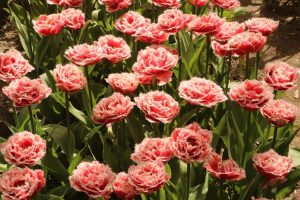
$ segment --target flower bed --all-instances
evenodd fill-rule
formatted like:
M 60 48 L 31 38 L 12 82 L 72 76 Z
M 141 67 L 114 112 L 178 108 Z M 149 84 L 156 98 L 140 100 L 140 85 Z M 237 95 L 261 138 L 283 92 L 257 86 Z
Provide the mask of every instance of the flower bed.
M 34 1 L 8 2 L 9 12 L 16 25 L 25 55 L 15 50 L 0 53 L 0 78 L 3 83 L 2 92 L 13 102 L 15 124 L 6 123 L 13 134 L 8 138 L 1 138 L 0 151 L 3 156 L 1 160 L 0 190 L 3 199 L 27 200 L 32 199 L 146 199 L 236 199 L 243 200 L 264 198 L 273 199 L 282 199 L 293 193 L 300 178 L 297 159 L 289 157 L 289 145 L 297 133 L 292 127 L 299 109 L 279 98 L 287 90 L 294 87 L 299 75 L 297 69 L 283 62 L 269 63 L 264 67 L 264 75 L 258 79 L 259 61 L 268 38 L 278 27 L 278 22 L 271 19 L 253 18 L 241 23 L 232 21 L 233 17 L 242 13 L 239 2 L 235 0 L 191 0 L 187 1 L 171 0 L 134 1 L 128 0 L 103 0 L 95 1 L 69 0 Z M 238 60 L 244 74 L 242 82 L 235 82 L 229 78 L 233 59 Z M 255 54 L 256 61 L 254 66 L 250 65 L 249 56 Z

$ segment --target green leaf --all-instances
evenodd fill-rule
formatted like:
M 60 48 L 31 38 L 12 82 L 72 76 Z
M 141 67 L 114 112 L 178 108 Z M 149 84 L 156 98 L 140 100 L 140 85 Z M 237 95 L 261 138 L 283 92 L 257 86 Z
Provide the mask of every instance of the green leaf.
M 22 111 L 20 113 L 24 112 L 26 115 L 26 117 L 22 119 L 19 118 L 19 121 L 23 123 L 20 124 L 20 127 L 17 129 L 20 131 L 24 131 L 26 129 L 26 125 L 29 123 L 30 119 L 29 113 L 28 112 L 28 108 L 26 108 L 28 107 L 24 108 L 24 111 L 22 108 Z M 39 112 L 39 109 L 33 109 L 32 114 L 34 115 Z
M 199 110 L 200 112 L 199 108 L 194 108 L 196 109 L 190 110 L 190 111 L 183 114 L 178 121 L 177 127 L 181 127 L 185 125 L 188 121 L 189 120 L 193 117 L 198 113 L 199 115 Z M 201 112 L 203 111 L 202 109 Z
M 291 172 L 290 172 L 288 176 L 286 177 L 287 181 L 280 185 L 278 189 L 278 191 L 276 195 L 276 199 L 283 199 L 288 196 L 289 196 L 289 194 L 293 192 L 297 183 L 300 179 L 300 169 L 295 169 Z
M 289 149 L 289 151 L 288 157 L 290 157 L 293 161 L 293 167 L 299 166 L 300 164 L 300 150 L 295 148 L 293 148 Z
M 203 50 L 205 46 L 205 41 L 203 37 L 203 40 L 197 49 L 194 53 L 190 60 L 189 65 L 190 68 L 192 68 L 195 63 L 196 63 L 200 56 L 200 54 Z
M 55 91 L 57 90 L 56 85 L 54 78 L 52 74 L 52 70 L 47 69 L 49 68 L 44 68 L 42 69 L 46 72 L 42 74 L 41 73 L 40 78 L 53 90 L 51 91 Z
M 91 22 L 93 21 L 90 20 L 86 21 L 86 22 L 84 26 L 81 30 L 79 36 L 78 43 L 83 43 L 87 40 L 88 36 L 88 27 L 93 23 Z
M 176 200 L 181 199 L 177 190 L 176 186 L 170 181 L 168 181 L 165 186 L 165 190 L 167 198 L 167 200 Z
M 286 152 L 287 154 L 286 149 L 288 149 L 289 146 L 292 141 L 300 130 L 300 128 L 299 128 L 292 133 L 286 138 L 284 138 L 281 140 L 280 141 L 277 145 L 276 143 L 276 150 L 278 150 L 278 152 Z
M 230 126 L 233 133 L 234 133 L 234 137 L 236 141 L 237 149 L 238 152 L 235 152 L 235 155 L 239 155 L 240 156 L 239 161 L 239 165 L 243 165 L 243 158 L 244 160 L 242 153 L 243 155 L 244 147 L 245 147 L 243 139 L 242 134 L 235 120 L 234 116 L 231 111 L 229 111 L 228 116 L 228 117 L 227 121 Z
M 164 188 L 162 188 L 158 191 L 159 195 L 159 199 L 166 199 L 166 190 L 165 192 Z
M 51 37 L 53 36 L 48 37 L 46 36 L 42 36 L 41 40 L 38 42 L 34 52 L 35 55 L 34 59 L 34 63 L 36 67 L 37 66 L 41 67 L 43 63 L 43 59 L 44 59 L 48 56 L 46 56 L 48 49 L 51 44 Z
M 53 189 L 48 193 L 51 195 L 52 195 L 60 197 L 64 197 L 64 196 L 66 193 L 68 189 L 70 189 L 69 185 L 63 185 L 58 187 L 57 187 Z
M 166 171 L 170 177 L 172 177 L 172 173 L 170 165 L 167 163 L 166 162 L 165 167 Z
M 145 194 L 141 194 L 141 199 L 144 200 L 148 200 L 147 196 Z
M 88 147 L 86 146 L 81 150 L 79 151 L 77 155 L 73 158 L 71 163 L 70 164 L 68 170 L 69 174 L 72 174 L 73 170 L 78 166 L 84 157 L 85 154 L 88 149 Z
M 239 200 L 246 200 L 250 199 L 250 198 L 252 195 L 255 190 L 256 192 L 256 188 L 257 188 L 259 184 L 258 184 L 260 179 L 260 175 L 258 173 L 257 176 L 250 181 L 243 190 L 241 190 L 239 198 Z
M 103 159 L 105 162 L 106 163 L 114 170 L 112 171 L 118 171 L 119 167 L 118 162 L 116 158 L 109 147 L 106 141 L 103 137 L 101 133 L 99 131 L 98 134 L 102 141 L 103 147 Z
M 17 128 L 6 121 L 2 119 L 1 121 L 6 125 L 11 132 L 12 133 L 16 133 L 20 131 L 17 129 Z
M 52 173 L 57 179 L 63 181 L 63 182 L 68 183 L 68 180 L 69 174 L 66 169 L 58 159 L 59 158 L 54 157 L 49 151 L 47 151 L 45 156 L 42 160 L 42 167 L 46 169 Z
M 213 127 L 213 133 L 220 135 L 224 134 L 226 122 L 226 114 L 224 114 L 221 118 L 219 122 L 216 127 Z
M 92 124 L 88 117 L 82 112 L 74 107 L 70 101 L 70 105 L 69 109 L 70 113 L 80 121 L 86 125 L 89 125 L 87 126 L 92 127 Z M 52 92 L 51 97 L 54 99 L 64 107 L 65 107 L 65 105 L 64 98 L 62 97 L 57 93 L 53 93 Z
M 35 200 L 64 200 L 64 198 L 49 194 L 48 195 L 40 194 L 41 195 L 37 195 L 32 199 Z
M 43 128 L 53 139 L 61 148 L 66 154 L 67 157 L 70 162 L 72 160 L 75 147 L 74 137 L 72 132 L 70 132 L 70 135 L 68 134 L 67 129 L 66 127 L 56 124 L 50 124 L 43 126 Z
M 16 26 L 18 30 L 20 41 L 21 43 L 23 48 L 28 56 L 29 57 L 31 57 L 30 50 L 29 38 L 27 28 L 22 22 L 23 21 L 25 21 L 24 16 L 24 12 L 25 10 L 27 15 L 27 11 L 19 5 L 15 3 L 11 3 L 9 6 L 11 16 L 12 16 L 15 21 Z
M 139 120 L 132 114 L 130 114 L 127 118 L 127 125 L 129 129 L 130 134 L 132 138 L 135 143 L 140 143 L 144 138 L 145 137 L 144 134 L 145 130 L 144 132 L 143 126 Z

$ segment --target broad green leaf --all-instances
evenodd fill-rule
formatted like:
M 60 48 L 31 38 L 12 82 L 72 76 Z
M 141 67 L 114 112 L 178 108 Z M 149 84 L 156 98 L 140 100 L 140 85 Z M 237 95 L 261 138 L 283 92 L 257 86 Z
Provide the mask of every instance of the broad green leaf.
M 167 163 L 166 162 L 165 167 L 166 171 L 170 177 L 172 177 L 172 173 L 170 165 Z
M 167 198 L 165 199 L 170 200 L 176 200 L 181 199 L 181 197 L 178 191 L 177 190 L 176 186 L 170 181 L 168 181 L 165 186 L 165 190 Z
M 184 126 L 189 120 L 197 114 L 200 114 L 200 112 L 204 111 L 199 109 L 200 108 L 196 108 L 192 110 L 183 114 L 178 121 L 178 122 L 177 126 L 180 127 Z
M 48 49 L 51 44 L 51 37 L 53 36 L 47 37 L 49 36 L 42 36 L 41 40 L 38 42 L 34 52 L 35 55 L 34 60 L 35 58 L 34 62 L 35 66 L 40 67 L 42 67 L 43 61 L 46 57 Z
M 106 163 L 115 171 L 116 171 L 120 168 L 119 167 L 117 159 L 114 154 L 113 154 L 106 141 L 101 134 L 102 133 L 98 133 L 102 141 L 103 147 L 103 159 L 105 162 Z
M 25 110 L 21 110 L 26 113 L 26 117 L 22 120 L 19 119 L 20 122 L 23 122 L 19 125 L 21 126 L 17 129 L 20 131 L 24 131 L 26 129 L 26 125 L 29 123 L 30 119 L 29 112 L 28 114 L 28 109 L 26 106 Z M 37 109 L 33 109 L 32 114 L 34 115 L 40 111 Z
M 20 131 L 17 129 L 17 128 L 6 121 L 2 119 L 1 121 L 6 125 L 11 132 L 12 133 L 16 133 Z
M 280 185 L 279 186 L 278 191 L 276 195 L 276 199 L 283 199 L 287 197 L 288 195 L 294 191 L 296 185 L 300 180 L 300 169 L 294 169 L 293 171 L 289 173 L 287 177 L 286 176 L 287 181 Z
M 72 160 L 75 147 L 74 137 L 72 132 L 71 131 L 69 135 L 66 127 L 56 124 L 47 124 L 49 125 L 45 125 L 43 128 L 53 139 L 61 148 L 65 153 L 69 161 L 71 161 Z
M 20 41 L 22 45 L 23 48 L 28 56 L 29 57 L 33 56 L 31 54 L 30 47 L 31 49 L 31 47 L 29 43 L 29 38 L 27 28 L 29 28 L 25 26 L 24 11 L 26 14 L 26 18 L 27 16 L 27 11 L 19 5 L 15 3 L 13 3 L 9 5 L 10 13 L 14 20 L 15 20 L 16 26 L 18 30 Z
M 70 113 L 80 121 L 86 125 L 88 125 L 90 128 L 92 125 L 90 121 L 86 115 L 82 112 L 74 107 L 70 101 L 70 105 L 69 109 Z M 65 107 L 65 105 L 64 98 L 62 97 L 57 93 L 52 93 L 51 96 L 53 98 L 64 107 Z
M 258 173 L 257 176 L 250 181 L 246 186 L 240 193 L 239 200 L 249 200 L 251 197 L 254 191 L 256 191 L 257 188 L 259 184 L 258 184 L 260 179 L 260 175 Z
M 88 36 L 88 28 L 91 24 L 92 22 L 92 21 L 90 20 L 86 21 L 86 22 L 83 28 L 82 27 L 79 35 L 78 43 L 80 43 L 80 44 L 85 42 L 87 39 L 86 39 Z
M 189 67 L 192 68 L 195 63 L 196 63 L 200 56 L 200 54 L 203 50 L 205 46 L 205 41 L 203 37 L 203 40 L 200 44 L 196 51 L 194 53 L 192 57 L 189 62 Z
M 84 157 L 85 154 L 88 149 L 88 147 L 86 146 L 81 150 L 79 151 L 77 155 L 73 158 L 71 163 L 70 164 L 68 170 L 69 174 L 72 174 L 73 170 L 78 166 Z
M 35 200 L 64 200 L 64 198 L 49 194 L 45 195 L 43 194 L 39 194 L 37 195 L 32 199 Z
M 162 188 L 158 191 L 159 197 L 159 199 L 166 199 L 166 192 L 164 188 Z
M 43 158 L 41 163 L 42 167 L 46 169 L 52 173 L 57 179 L 62 181 L 66 183 L 70 182 L 68 180 L 69 174 L 65 167 L 62 164 L 58 159 L 59 158 L 54 157 L 49 151 L 47 151 L 45 157 Z
M 95 127 L 87 133 L 83 139 L 83 142 L 87 144 L 90 140 L 102 127 L 102 125 Z
M 293 148 L 289 149 L 289 151 L 288 157 L 290 157 L 293 161 L 293 167 L 299 166 L 300 164 L 300 150 L 298 149 Z
M 130 134 L 132 138 L 135 143 L 139 143 L 143 140 L 145 136 L 144 135 L 144 131 L 143 126 L 140 122 L 140 121 L 136 119 L 136 117 L 132 114 L 131 114 L 127 117 L 126 122 L 127 120 L 127 125 L 129 129 Z
M 68 189 L 69 191 L 70 187 L 69 185 L 63 185 L 58 187 L 57 187 L 53 189 L 48 193 L 51 195 L 52 195 L 60 197 L 64 197 L 64 196 L 66 193 Z

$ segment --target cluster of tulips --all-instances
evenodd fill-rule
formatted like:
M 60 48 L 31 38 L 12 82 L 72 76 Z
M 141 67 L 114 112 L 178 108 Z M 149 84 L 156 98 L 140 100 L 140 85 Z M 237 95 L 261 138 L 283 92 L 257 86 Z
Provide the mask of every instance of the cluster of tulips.
M 227 22 L 224 16 L 228 10 L 240 7 L 239 0 L 188 0 L 184 3 L 177 0 L 154 0 L 145 4 L 153 9 L 154 19 L 147 18 L 137 11 L 138 5 L 142 5 L 142 1 L 128 0 L 98 0 L 101 12 L 113 13 L 113 31 L 87 43 L 77 43 L 87 23 L 85 18 L 86 6 L 82 0 L 47 0 L 46 5 L 56 7 L 56 14 L 42 14 L 36 19 L 31 19 L 32 29 L 42 38 L 50 38 L 56 35 L 64 34 L 63 29 L 68 29 L 74 40 L 72 46 L 67 47 L 53 69 L 47 69 L 40 77 L 32 78 L 35 66 L 18 51 L 12 49 L 6 52 L 0 53 L 0 79 L 3 83 L 2 92 L 12 101 L 15 121 L 15 126 L 10 126 L 14 134 L 7 139 L 1 138 L 0 150 L 8 167 L 0 176 L 0 191 L 4 200 L 28 200 L 51 191 L 42 188 L 56 176 L 60 176 L 57 169 L 51 169 L 49 162 L 59 163 L 63 168 L 68 166 L 67 179 L 57 184 L 59 188 L 68 186 L 76 191 L 84 193 L 91 199 L 159 199 L 197 199 L 201 197 L 193 196 L 193 190 L 201 190 L 200 194 L 208 193 L 216 199 L 230 199 L 230 190 L 242 193 L 236 199 L 258 199 L 263 197 L 274 198 L 277 194 L 271 189 L 290 181 L 286 177 L 293 170 L 292 159 L 287 156 L 287 151 L 281 150 L 282 139 L 286 136 L 280 132 L 282 127 L 289 127 L 296 118 L 299 109 L 278 97 L 284 91 L 295 87 L 299 74 L 298 70 L 284 62 L 269 63 L 264 67 L 261 80 L 257 80 L 259 67 L 260 53 L 266 43 L 268 37 L 278 28 L 279 22 L 265 18 L 253 18 L 241 23 L 233 21 Z M 53 119 L 41 119 L 43 114 L 34 109 L 45 99 L 58 97 L 66 98 L 60 101 L 66 112 L 66 120 L 62 122 L 66 127 L 66 136 L 54 136 L 46 130 L 49 126 L 42 124 Z M 82 120 L 90 133 L 98 133 L 102 141 L 96 141 L 104 150 L 97 156 L 91 147 L 91 135 L 83 147 L 76 149 L 81 144 L 74 144 L 76 129 L 72 128 L 76 120 Z M 231 62 L 238 57 L 245 64 L 243 80 L 239 83 L 230 83 Z M 260 117 L 268 122 L 267 129 L 258 129 L 261 135 L 258 139 L 253 139 L 250 154 L 243 143 L 251 138 L 252 125 L 259 126 L 256 117 Z M 120 167 L 116 170 L 108 160 L 121 154 L 114 154 L 114 150 L 106 150 L 117 146 L 117 152 L 128 151 L 127 167 Z M 193 60 L 200 63 L 201 69 L 191 71 L 188 67 L 194 58 L 186 59 L 187 47 L 199 52 Z M 142 135 L 138 143 L 132 140 L 127 127 L 132 123 L 132 115 L 137 115 L 133 124 Z M 108 76 L 93 77 L 93 73 L 101 63 L 109 63 Z M 258 177 L 264 179 L 262 188 L 254 192 L 244 185 L 255 186 L 249 183 L 248 175 L 258 182 Z M 104 97 L 99 94 L 92 84 L 99 81 L 109 88 Z M 174 184 L 173 175 L 183 172 L 173 166 L 174 162 L 184 168 L 184 174 L 179 179 L 179 184 Z M 61 194 L 54 188 L 46 198 L 63 199 L 68 190 Z M 242 114 L 244 124 L 236 124 L 234 118 L 236 106 Z M 81 97 L 86 106 L 78 107 L 70 102 Z M 196 168 L 204 181 L 192 181 L 192 173 L 197 174 Z M 256 62 L 254 67 L 250 66 L 249 58 L 252 53 L 256 54 Z M 235 131 L 234 140 L 222 139 L 222 134 L 231 134 Z M 221 187 L 216 195 L 210 187 L 212 183 Z M 24 111 L 28 117 L 25 124 L 20 119 Z M 192 9 L 190 14 L 184 13 L 183 5 Z M 61 162 L 61 153 L 66 154 L 67 161 Z M 293 191 L 299 177 L 295 175 L 293 188 L 289 192 Z M 31 43 L 27 49 L 33 55 L 34 50 Z M 219 62 L 218 67 L 214 66 L 215 59 Z M 240 126 L 246 127 L 239 134 Z M 171 188 L 175 188 L 176 192 L 170 192 Z M 245 159 L 250 156 L 250 163 Z M 205 186 L 209 192 L 202 190 Z M 255 179 L 251 173 L 257 174 Z M 205 117 L 200 116 L 206 111 Z M 130 59 L 134 60 L 130 66 Z M 116 18 L 118 12 L 122 13 Z M 254 168 L 255 172 L 248 170 Z M 232 153 L 234 148 L 237 153 Z

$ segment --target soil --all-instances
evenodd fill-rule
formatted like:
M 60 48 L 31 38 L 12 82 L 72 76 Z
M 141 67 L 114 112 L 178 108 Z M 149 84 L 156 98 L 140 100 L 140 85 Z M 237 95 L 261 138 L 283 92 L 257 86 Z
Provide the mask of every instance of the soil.
M 1 25 L 0 34 L 0 52 L 4 52 L 12 48 L 19 49 L 20 49 L 20 44 L 18 36 L 12 23 L 9 22 L 8 16 L 4 11 L 0 10 L 0 27 Z M 10 123 L 14 122 L 13 121 L 12 112 L 12 107 L 10 101 L 4 96 L 2 92 L 0 92 L 0 131 L 1 129 L 0 136 L 2 137 L 8 135 L 10 133 L 7 127 L 3 122 L 4 121 Z
M 293 66 L 300 68 L 300 2 L 293 0 L 278 1 L 278 5 L 269 7 L 268 4 L 264 4 L 262 0 L 241 0 L 241 4 L 247 12 L 246 16 L 239 17 L 238 21 L 243 21 L 251 17 L 268 17 L 280 21 L 280 25 L 277 31 L 269 37 L 267 44 L 263 51 L 263 59 L 260 64 L 261 69 L 268 62 L 280 60 L 288 63 Z M 10 22 L 6 14 L 0 9 L 0 26 L 3 26 L 0 30 L 0 52 L 3 52 L 11 48 L 15 48 L 20 49 L 20 43 L 16 32 L 13 26 Z M 0 120 L 12 121 L 10 104 L 0 91 Z M 294 104 L 300 109 L 300 79 L 298 86 L 288 91 L 284 94 L 283 98 Z M 291 145 L 300 147 L 300 132 Z M 300 125 L 300 114 L 295 124 Z M 4 127 L 2 123 L 0 123 L 0 129 L 4 132 Z M 272 2 L 277 2 L 276 0 Z
M 282 61 L 286 62 L 292 66 L 300 68 L 300 3 L 291 1 L 279 1 L 279 6 L 271 10 L 263 4 L 262 0 L 241 0 L 241 5 L 245 8 L 248 13 L 247 16 L 243 16 L 243 20 L 247 19 L 251 17 L 266 17 L 271 18 L 275 20 L 279 20 L 280 24 L 278 29 L 268 38 L 267 44 L 263 51 L 263 59 L 260 64 L 261 69 L 268 62 L 278 61 Z M 296 87 L 285 92 L 282 98 L 295 105 L 300 109 L 300 78 Z M 290 146 L 294 147 L 300 147 L 300 131 Z M 299 114 L 295 124 L 298 127 L 300 127 L 300 114 Z

